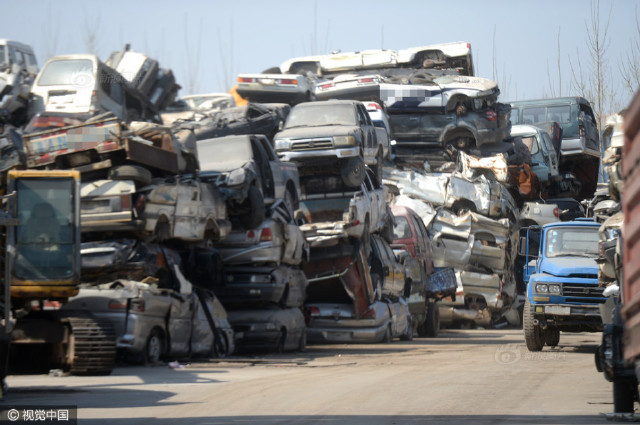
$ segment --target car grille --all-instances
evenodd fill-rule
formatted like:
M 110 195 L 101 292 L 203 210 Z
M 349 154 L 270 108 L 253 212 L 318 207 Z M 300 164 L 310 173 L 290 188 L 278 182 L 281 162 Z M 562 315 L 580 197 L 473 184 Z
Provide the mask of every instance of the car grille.
M 603 296 L 604 287 L 587 286 L 577 285 L 571 285 L 563 284 L 563 295 L 569 297 L 569 296 L 578 297 L 586 297 L 593 298 L 597 297 L 599 298 Z
M 318 149 L 328 149 L 333 147 L 332 139 L 313 139 L 311 140 L 304 140 L 293 142 L 291 146 L 291 150 L 294 151 L 315 150 Z

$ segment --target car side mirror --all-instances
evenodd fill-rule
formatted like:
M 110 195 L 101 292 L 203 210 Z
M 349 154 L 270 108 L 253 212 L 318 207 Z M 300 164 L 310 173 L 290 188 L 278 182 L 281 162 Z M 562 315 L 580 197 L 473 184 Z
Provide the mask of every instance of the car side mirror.
M 526 256 L 527 254 L 527 238 L 523 236 L 519 238 L 518 250 L 518 254 L 522 256 Z

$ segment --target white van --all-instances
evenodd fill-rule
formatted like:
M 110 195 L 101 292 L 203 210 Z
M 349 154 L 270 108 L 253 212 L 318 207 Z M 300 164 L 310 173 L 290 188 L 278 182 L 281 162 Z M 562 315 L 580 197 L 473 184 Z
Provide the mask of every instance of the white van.
M 42 111 L 73 114 L 83 118 L 109 111 L 123 121 L 144 120 L 154 114 L 147 100 L 124 79 L 122 75 L 99 60 L 96 55 L 86 54 L 73 54 L 54 57 L 47 62 L 38 75 L 32 87 L 29 113 L 30 117 Z
M 28 74 L 34 77 L 38 74 L 38 68 L 36 58 L 32 48 L 29 45 L 15 41 L 4 39 L 0 39 L 0 73 L 7 72 L 14 65 L 23 65 Z

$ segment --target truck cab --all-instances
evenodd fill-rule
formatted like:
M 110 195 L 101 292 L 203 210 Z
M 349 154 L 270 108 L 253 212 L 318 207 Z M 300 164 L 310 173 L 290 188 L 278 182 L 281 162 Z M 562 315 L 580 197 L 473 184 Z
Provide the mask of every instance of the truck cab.
M 526 238 L 521 239 L 520 252 L 525 256 L 524 279 L 527 284 L 527 295 L 523 316 L 523 324 L 526 346 L 531 351 L 541 351 L 544 345 L 555 346 L 559 343 L 560 332 L 597 332 L 603 329 L 599 306 L 607 300 L 603 295 L 603 288 L 598 286 L 598 266 L 595 260 L 599 253 L 598 236 L 599 224 L 589 219 L 577 219 L 576 221 L 552 223 L 541 227 L 533 226 L 528 229 Z M 540 245 L 536 251 L 535 245 Z

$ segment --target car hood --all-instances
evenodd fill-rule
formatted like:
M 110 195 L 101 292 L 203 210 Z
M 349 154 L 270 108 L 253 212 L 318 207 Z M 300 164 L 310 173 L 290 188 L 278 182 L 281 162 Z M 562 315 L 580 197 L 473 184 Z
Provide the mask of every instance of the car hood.
M 297 139 L 313 137 L 314 138 L 330 137 L 334 136 L 347 135 L 351 134 L 357 131 L 360 127 L 347 125 L 329 125 L 325 126 L 295 127 L 296 128 L 286 129 L 276 134 L 275 139 Z
M 578 257 L 573 256 L 571 257 L 567 257 L 547 258 L 542 261 L 540 268 L 541 272 L 556 276 L 560 276 L 583 275 L 588 274 L 597 275 L 598 271 L 598 266 L 594 258 Z

